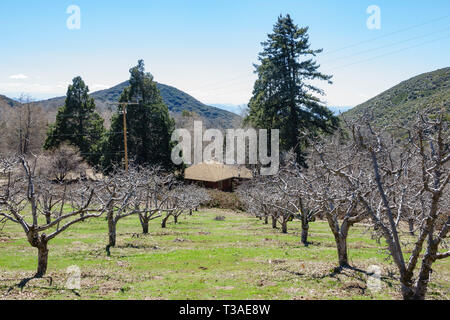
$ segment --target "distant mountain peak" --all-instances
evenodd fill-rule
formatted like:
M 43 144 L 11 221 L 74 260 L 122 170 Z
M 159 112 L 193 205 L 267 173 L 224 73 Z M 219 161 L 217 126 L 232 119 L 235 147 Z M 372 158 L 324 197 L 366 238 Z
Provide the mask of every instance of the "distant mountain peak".
M 183 110 L 194 112 L 200 116 L 204 122 L 204 126 L 211 128 L 233 128 L 242 121 L 241 117 L 234 113 L 212 106 L 206 105 L 190 95 L 174 87 L 165 84 L 157 83 L 158 90 L 159 89 L 164 102 L 168 107 L 170 112 L 174 115 L 181 115 Z M 129 85 L 129 81 L 125 81 L 110 88 L 93 92 L 89 95 L 94 98 L 97 109 L 101 111 L 110 109 L 112 103 L 117 102 L 123 90 Z M 37 102 L 42 108 L 55 111 L 59 107 L 64 104 L 65 97 L 59 97 Z

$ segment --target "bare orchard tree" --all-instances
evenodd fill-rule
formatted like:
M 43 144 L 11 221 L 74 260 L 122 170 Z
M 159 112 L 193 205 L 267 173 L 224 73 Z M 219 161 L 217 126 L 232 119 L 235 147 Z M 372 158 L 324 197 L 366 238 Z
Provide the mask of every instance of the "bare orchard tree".
M 277 222 L 280 222 L 282 233 L 287 233 L 287 223 L 295 218 L 300 219 L 302 226 L 301 240 L 304 245 L 308 245 L 308 239 L 309 223 L 315 220 L 315 216 L 319 212 L 313 205 L 308 198 L 307 188 L 304 185 L 305 180 L 303 172 L 296 163 L 293 153 L 289 153 L 284 155 L 283 163 L 278 173 L 272 176 L 260 176 L 242 185 L 238 191 L 242 200 L 245 204 L 249 211 L 259 217 L 264 217 L 265 223 L 268 223 L 268 217 L 272 216 L 272 227 L 276 228 Z
M 38 178 L 35 176 L 36 158 L 28 160 L 23 157 L 21 157 L 14 163 L 4 166 L 10 169 L 4 170 L 4 174 L 6 181 L 0 184 L 1 204 L 1 209 L 0 216 L 12 222 L 19 224 L 23 229 L 30 245 L 38 249 L 38 265 L 35 277 L 42 277 L 46 274 L 48 261 L 48 243 L 57 236 L 74 224 L 93 218 L 101 216 L 103 212 L 102 208 L 97 208 L 92 205 L 92 201 L 94 198 L 95 189 L 92 185 L 86 184 L 74 184 L 67 188 L 63 192 L 59 194 L 60 200 L 59 204 L 60 208 L 59 212 L 50 223 L 44 222 L 40 218 L 44 212 L 40 206 L 38 198 L 41 190 L 41 185 Z
M 264 184 L 256 178 L 243 183 L 237 188 L 237 193 L 247 212 L 253 215 L 261 220 L 264 218 L 264 224 L 268 224 L 268 220 L 272 215 L 272 227 L 276 229 L 276 218 L 273 216 L 269 206 L 267 204 L 267 196 L 266 191 L 264 188 Z
M 190 216 L 194 210 L 197 211 L 199 207 L 206 202 L 210 201 L 210 197 L 206 190 L 194 184 L 185 185 L 180 189 L 182 197 L 181 200 L 184 204 L 185 211 L 189 212 Z
M 261 176 L 256 179 L 252 189 L 250 190 L 253 194 L 252 196 L 254 203 L 258 203 L 258 207 L 264 210 L 257 214 L 260 217 L 264 215 L 270 215 L 272 219 L 272 227 L 277 229 L 277 222 L 281 225 L 281 233 L 287 233 L 287 223 L 293 220 L 294 216 L 297 212 L 290 202 L 289 199 L 290 195 L 282 189 L 284 187 L 279 185 L 279 181 L 272 176 Z
M 60 206 L 61 202 L 64 201 L 64 196 L 67 192 L 67 184 L 55 183 L 47 179 L 47 177 L 40 177 L 35 180 L 39 185 L 39 190 L 37 194 L 38 207 L 39 209 L 45 217 L 47 224 L 50 224 L 53 218 L 57 217 L 62 215 L 63 206 Z
M 185 185 L 183 184 L 173 185 L 173 186 L 167 195 L 168 198 L 164 205 L 164 209 L 165 215 L 162 220 L 161 224 L 162 228 L 166 228 L 168 219 L 173 216 L 174 222 L 177 225 L 179 216 L 180 216 L 184 213 L 190 213 L 200 205 L 210 199 L 207 193 L 204 189 L 192 184 Z
M 189 211 L 189 215 L 192 215 L 193 210 L 198 211 L 199 207 L 205 204 L 209 201 L 211 200 L 211 198 L 209 194 L 206 190 L 205 188 L 200 187 L 196 185 L 189 185 L 188 191 L 189 191 L 190 202 Z
M 351 144 L 347 143 L 343 134 L 338 133 L 331 137 L 327 137 L 324 141 L 316 140 L 312 145 L 312 150 L 308 159 L 309 168 L 307 172 L 303 177 L 303 185 L 306 190 L 305 198 L 308 198 L 318 212 L 325 217 L 332 232 L 335 240 L 338 256 L 339 268 L 349 267 L 347 241 L 350 228 L 355 224 L 362 221 L 367 218 L 367 212 L 360 204 L 355 191 L 347 186 L 340 178 L 331 173 L 330 167 L 333 166 L 345 172 L 353 177 L 360 177 L 367 168 L 367 163 L 364 162 L 355 151 Z M 363 178 L 358 183 L 360 190 L 366 190 L 365 194 L 370 195 L 366 188 L 371 188 Z
M 306 183 L 305 173 L 303 171 L 295 160 L 296 158 L 294 153 L 290 152 L 285 155 L 284 163 L 277 175 L 274 176 L 274 184 L 282 195 L 285 200 L 281 203 L 281 207 L 278 205 L 274 205 L 284 211 L 290 212 L 292 218 L 296 218 L 300 220 L 302 229 L 301 237 L 301 241 L 306 247 L 308 244 L 308 239 L 309 223 L 315 221 L 316 216 L 320 211 L 310 199 Z
M 344 183 L 348 191 L 364 209 L 373 222 L 375 227 L 386 240 L 389 252 L 400 275 L 401 292 L 404 299 L 425 299 L 433 263 L 437 260 L 449 257 L 450 251 L 443 252 L 439 251 L 440 246 L 445 244 L 450 222 L 449 208 L 450 204 L 446 195 L 450 178 L 449 159 L 449 134 L 448 121 L 444 111 L 437 114 L 424 113 L 419 116 L 414 128 L 395 129 L 396 134 L 404 133 L 405 140 L 393 139 L 387 130 L 379 131 L 372 128 L 369 121 L 355 123 L 350 126 L 352 141 L 351 147 L 355 150 L 359 159 L 357 165 L 359 170 L 348 170 L 356 164 L 347 162 L 339 165 L 326 159 L 322 163 L 324 168 Z M 419 211 L 418 218 L 417 235 L 409 249 L 407 240 L 410 232 L 403 230 L 403 222 Z M 405 250 L 410 250 L 411 254 L 405 259 Z M 420 268 L 417 266 L 420 259 Z
M 7 213 L 8 211 L 7 202 L 10 196 L 11 189 L 10 184 L 11 186 L 11 177 L 14 171 L 17 164 L 17 160 L 13 158 L 4 158 L 0 157 L 0 225 L 4 226 L 8 220 Z
M 185 213 L 188 208 L 187 202 L 185 198 L 185 194 L 181 193 L 177 193 L 176 189 L 175 188 L 173 196 L 171 197 L 169 202 L 172 208 L 173 209 L 169 211 L 171 216 L 174 218 L 174 224 L 178 224 L 178 218 L 184 213 Z M 167 221 L 167 216 L 166 219 Z
M 177 185 L 172 188 L 167 195 L 169 199 L 165 202 L 164 209 L 165 215 L 161 222 L 161 228 L 167 228 L 167 222 L 170 217 L 174 217 L 174 224 L 178 223 L 178 217 L 183 213 L 185 209 L 187 209 L 185 198 L 184 190 L 185 186 Z
M 139 168 L 131 166 L 128 171 L 116 167 L 111 174 L 102 178 L 98 183 L 98 191 L 97 189 L 98 200 L 105 209 L 108 226 L 108 243 L 106 247 L 107 254 L 110 255 L 110 248 L 116 246 L 117 230 L 117 223 L 123 218 L 140 213 L 143 193 L 141 189 L 147 184 L 146 176 L 141 173 Z
M 279 209 L 282 200 L 280 200 L 281 195 L 278 188 L 274 184 L 274 180 L 272 176 L 255 176 L 255 178 L 239 186 L 238 191 L 241 200 L 245 205 L 248 211 L 256 217 L 260 219 L 264 218 L 264 223 L 267 224 L 270 216 L 272 223 L 272 228 L 277 229 L 277 223 L 280 222 L 283 232 L 287 232 L 287 222 L 293 218 L 290 212 L 282 211 Z
M 138 190 L 141 194 L 140 199 L 141 197 L 143 203 L 139 211 L 139 218 L 144 234 L 148 234 L 150 221 L 162 217 L 162 210 L 167 207 L 167 204 L 170 198 L 169 189 L 175 184 L 175 180 L 173 174 L 165 174 L 158 166 L 153 168 L 142 168 L 140 171 L 143 176 L 147 178 L 146 182 Z

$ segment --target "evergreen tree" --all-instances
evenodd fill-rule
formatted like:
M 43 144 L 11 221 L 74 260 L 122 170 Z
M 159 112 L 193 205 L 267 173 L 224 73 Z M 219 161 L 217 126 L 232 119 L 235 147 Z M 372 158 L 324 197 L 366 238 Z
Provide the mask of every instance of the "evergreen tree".
M 129 158 L 134 160 L 136 164 L 155 165 L 160 165 L 167 169 L 173 166 L 171 159 L 171 135 L 175 126 L 174 120 L 170 117 L 168 107 L 164 104 L 162 99 L 151 74 L 145 72 L 144 64 L 144 60 L 139 60 L 138 65 L 130 69 L 130 85 L 122 92 L 119 102 L 124 103 L 137 103 L 126 106 L 127 110 L 126 118 L 127 124 L 127 141 Z M 103 162 L 106 169 L 113 163 L 120 163 L 123 159 L 124 155 L 123 128 L 123 110 L 124 106 L 121 106 L 111 120 L 111 129 L 104 147 L 104 155 Z
M 44 149 L 48 150 L 57 148 L 64 142 L 77 147 L 80 151 L 81 155 L 89 164 L 94 165 L 99 164 L 101 156 L 101 142 L 105 131 L 103 123 L 104 121 L 101 117 L 95 110 L 94 98 L 89 97 L 89 88 L 85 84 L 81 77 L 76 77 L 68 88 L 64 107 L 59 108 L 56 118 L 56 122 L 50 126 L 47 134 L 47 138 L 44 145 Z
M 281 151 L 293 150 L 297 155 L 297 160 L 300 164 L 305 165 L 303 151 L 306 145 L 306 139 L 302 138 L 304 133 L 315 135 L 320 132 L 331 133 L 338 125 L 338 118 L 334 116 L 330 110 L 324 106 L 315 94 L 323 95 L 323 91 L 308 82 L 312 80 L 323 80 L 330 83 L 331 76 L 325 75 L 318 71 L 319 65 L 312 59 L 323 50 L 312 50 L 309 43 L 308 28 L 300 28 L 295 24 L 289 15 L 279 17 L 272 34 L 268 34 L 268 40 L 262 43 L 263 50 L 259 55 L 260 64 L 255 66 L 258 77 L 255 83 L 252 97 L 249 103 L 249 111 L 244 122 L 257 128 L 274 129 L 280 129 L 280 143 Z

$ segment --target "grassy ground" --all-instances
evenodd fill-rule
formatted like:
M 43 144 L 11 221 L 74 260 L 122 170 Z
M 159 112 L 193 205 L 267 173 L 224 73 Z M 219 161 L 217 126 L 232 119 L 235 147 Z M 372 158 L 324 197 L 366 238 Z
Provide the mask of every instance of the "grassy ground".
M 312 223 L 310 231 L 311 246 L 305 247 L 299 243 L 299 221 L 288 224 L 289 234 L 283 234 L 258 220 L 241 213 L 213 210 L 197 212 L 192 216 L 181 217 L 178 225 L 169 222 L 167 229 L 161 229 L 159 221 L 153 221 L 149 235 L 142 236 L 138 217 L 131 217 L 120 221 L 118 225 L 118 246 L 112 250 L 112 257 L 107 257 L 104 251 L 107 235 L 107 225 L 104 219 L 91 220 L 73 227 L 48 244 L 50 250 L 48 278 L 31 280 L 22 290 L 17 285 L 21 279 L 32 276 L 36 267 L 37 251 L 26 242 L 22 232 L 17 225 L 9 224 L 0 233 L 0 299 L 400 299 L 394 267 L 382 250 L 382 245 L 371 239 L 370 232 L 362 225 L 352 228 L 349 238 L 349 255 L 351 264 L 365 271 L 372 265 L 378 265 L 382 271 L 381 290 L 375 292 L 367 287 L 368 276 L 364 272 L 347 270 L 340 273 L 333 272 L 337 261 L 334 241 L 327 224 L 322 221 Z M 450 295 L 450 260 L 446 259 L 435 264 L 428 299 L 448 299 Z M 81 269 L 81 290 L 66 290 L 67 268 L 74 265 Z M 226 216 L 225 222 L 213 220 L 218 214 Z

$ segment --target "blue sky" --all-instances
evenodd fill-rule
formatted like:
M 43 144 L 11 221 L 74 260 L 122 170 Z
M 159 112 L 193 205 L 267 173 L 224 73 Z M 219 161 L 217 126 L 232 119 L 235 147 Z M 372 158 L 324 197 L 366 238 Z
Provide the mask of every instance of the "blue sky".
M 299 0 L 148 0 L 69 0 L 0 0 L 0 93 L 15 97 L 24 92 L 36 98 L 50 97 L 64 94 L 72 78 L 80 74 L 93 91 L 111 87 L 129 78 L 128 70 L 141 58 L 145 60 L 147 68 L 154 76 L 156 81 L 177 87 L 206 103 L 239 104 L 248 102 L 255 78 L 253 66 L 261 49 L 260 42 L 265 40 L 279 14 L 289 13 L 298 25 L 310 27 L 310 41 L 313 48 L 323 48 L 324 52 L 318 58 L 322 72 L 334 75 L 334 85 L 321 85 L 327 94 L 322 99 L 330 105 L 356 105 L 402 81 L 418 74 L 449 66 L 450 38 L 450 0 L 421 1 L 381 0 L 328 0 L 305 1 Z M 77 5 L 81 10 L 81 30 L 69 30 L 65 24 L 69 16 L 66 12 L 69 5 Z M 371 5 L 377 5 L 381 11 L 381 30 L 369 30 L 365 24 L 370 15 L 365 10 Z

